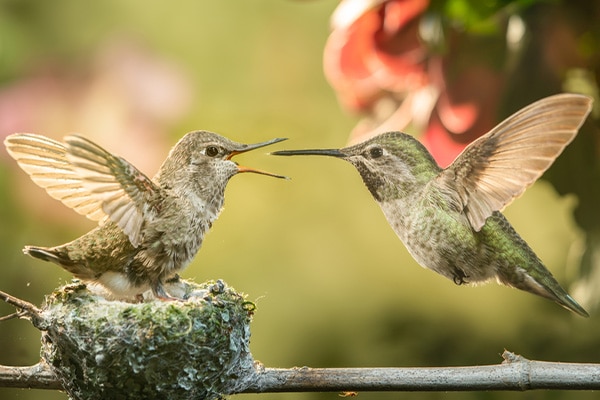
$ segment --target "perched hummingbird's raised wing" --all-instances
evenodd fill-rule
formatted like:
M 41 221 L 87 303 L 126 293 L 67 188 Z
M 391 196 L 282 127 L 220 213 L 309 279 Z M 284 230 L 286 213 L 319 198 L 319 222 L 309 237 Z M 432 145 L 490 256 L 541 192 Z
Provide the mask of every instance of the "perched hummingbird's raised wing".
M 131 243 L 137 247 L 141 239 L 140 234 L 141 228 L 153 199 L 159 194 L 160 188 L 144 174 L 126 160 L 108 152 L 88 139 L 74 135 L 65 137 L 68 151 L 67 156 L 75 171 L 81 178 L 82 185 L 101 203 L 102 209 L 123 231 L 129 238 Z
M 160 189 L 147 177 L 124 159 L 113 155 L 87 139 L 77 136 L 66 136 L 66 145 L 40 135 L 30 134 L 16 134 L 6 137 L 5 144 L 8 152 L 30 176 L 34 182 L 43 188 L 54 198 L 59 200 L 69 207 L 92 220 L 99 221 L 107 216 L 118 225 L 129 238 L 135 247 L 140 243 L 140 231 L 147 209 L 148 200 L 157 195 Z
M 99 221 L 106 216 L 100 204 L 82 184 L 81 179 L 74 170 L 67 158 L 67 149 L 63 144 L 43 136 L 34 134 L 15 134 L 7 137 L 4 142 L 8 152 L 18 163 L 21 168 L 28 174 L 35 183 L 46 190 L 50 196 L 61 201 L 70 208 L 94 221 Z
M 590 111 L 592 100 L 587 96 L 572 94 L 560 94 L 542 99 L 526 107 L 509 117 L 483 136 L 472 142 L 438 178 L 438 183 L 450 191 L 457 192 L 464 211 L 473 228 L 478 231 L 483 227 L 487 218 L 495 211 L 501 210 L 515 198 L 519 196 L 546 171 L 556 158 L 574 138 Z

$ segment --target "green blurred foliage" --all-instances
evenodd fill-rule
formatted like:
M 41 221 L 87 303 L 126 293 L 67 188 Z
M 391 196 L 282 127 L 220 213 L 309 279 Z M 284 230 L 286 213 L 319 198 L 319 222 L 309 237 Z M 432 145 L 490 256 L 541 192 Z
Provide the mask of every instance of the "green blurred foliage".
M 258 307 L 252 327 L 252 349 L 254 357 L 270 367 L 446 366 L 500 363 L 504 348 L 533 359 L 600 362 L 599 318 L 582 319 L 543 299 L 492 283 L 481 287 L 460 287 L 416 265 L 397 238 L 351 166 L 333 159 L 278 159 L 257 152 L 239 157 L 239 162 L 293 177 L 290 183 L 251 174 L 233 178 L 227 190 L 225 209 L 196 258 L 182 276 L 200 281 L 219 278 L 248 294 Z M 46 67 L 76 76 L 75 84 L 98 72 L 93 65 L 102 48 L 115 42 L 132 42 L 183 71 L 192 98 L 183 115 L 158 127 L 166 134 L 161 156 L 149 158 L 144 141 L 136 148 L 123 149 L 152 167 L 145 171 L 151 176 L 168 152 L 168 146 L 189 130 L 210 129 L 237 140 L 250 142 L 283 136 L 291 140 L 278 148 L 333 147 L 343 146 L 356 120 L 342 112 L 322 73 L 322 50 L 329 31 L 329 17 L 338 2 L 285 0 L 145 2 L 140 0 L 91 2 L 60 0 L 51 2 L 0 0 L 0 94 Z M 70 240 L 94 226 L 37 189 L 4 152 L 0 156 L 0 252 L 3 267 L 0 277 L 1 290 L 38 304 L 56 287 L 71 277 L 59 267 L 23 257 L 20 250 L 24 244 L 55 245 Z M 583 237 L 572 220 L 573 199 L 559 197 L 548 184 L 537 184 L 507 210 L 507 216 L 561 282 L 567 283 L 569 259 L 575 257 Z M 26 321 L 13 320 L 0 323 L 0 365 L 29 365 L 39 359 L 39 333 Z M 506 393 L 426 393 L 392 394 L 362 393 L 360 398 L 461 399 L 502 399 Z M 3 399 L 65 399 L 65 393 L 1 389 Z M 336 399 L 337 393 L 321 394 L 261 394 L 262 399 Z M 514 399 L 558 399 L 568 392 L 510 393 Z M 57 124 L 36 132 L 61 137 L 66 124 Z M 91 125 L 78 125 L 75 118 L 66 128 L 86 134 Z M 100 109 L 91 117 L 100 127 L 109 116 Z M 10 307 L 0 304 L 0 315 L 12 312 Z M 126 138 L 129 131 L 106 133 Z M 592 398 L 593 393 L 577 393 L 578 398 Z
M 468 31 L 482 33 L 497 30 L 497 24 L 495 20 L 499 13 L 506 12 L 508 8 L 512 11 L 523 9 L 536 3 L 544 2 L 544 0 L 442 0 L 432 0 L 429 10 L 438 12 L 446 18 L 452 24 L 459 25 Z

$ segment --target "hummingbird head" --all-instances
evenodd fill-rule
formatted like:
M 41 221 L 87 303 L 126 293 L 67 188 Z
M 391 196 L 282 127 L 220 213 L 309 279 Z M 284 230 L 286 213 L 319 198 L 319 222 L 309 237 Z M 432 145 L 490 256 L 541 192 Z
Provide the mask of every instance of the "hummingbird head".
M 389 132 L 377 136 L 359 144 L 340 149 L 283 150 L 270 153 L 276 155 L 313 155 L 330 156 L 344 159 L 354 165 L 360 174 L 366 186 L 377 201 L 401 197 L 417 185 L 426 183 L 439 173 L 441 169 L 427 150 L 420 142 L 410 135 L 399 132 Z
M 232 160 L 233 156 L 285 140 L 282 137 L 255 144 L 244 144 L 232 141 L 215 133 L 207 131 L 194 131 L 185 135 L 172 149 L 160 169 L 156 179 L 162 186 L 173 187 L 177 185 L 182 187 L 193 186 L 192 190 L 199 189 L 218 188 L 223 191 L 229 179 L 238 173 L 249 172 L 281 178 L 285 177 L 260 170 L 242 166 Z

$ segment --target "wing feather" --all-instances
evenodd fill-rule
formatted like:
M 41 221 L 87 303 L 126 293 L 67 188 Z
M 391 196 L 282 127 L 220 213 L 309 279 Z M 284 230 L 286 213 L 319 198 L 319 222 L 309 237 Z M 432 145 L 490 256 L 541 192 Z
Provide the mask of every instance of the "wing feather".
M 119 225 L 134 246 L 140 245 L 141 237 L 141 228 L 149 210 L 148 204 L 159 195 L 159 187 L 127 161 L 111 154 L 96 144 L 80 136 L 69 136 L 65 138 L 66 145 L 43 136 L 34 134 L 15 134 L 7 137 L 5 143 L 8 152 L 35 183 L 46 190 L 48 194 L 91 220 L 100 221 L 107 217 Z
M 470 144 L 438 178 L 438 182 L 448 190 L 457 192 L 464 211 L 471 224 L 477 231 L 482 228 L 486 220 L 494 211 L 501 210 L 514 199 L 519 196 L 548 169 L 555 159 L 574 138 L 591 110 L 592 101 L 588 96 L 573 94 L 560 94 L 542 99 L 524 108 L 506 119 L 485 135 Z
M 31 178 L 36 184 L 45 189 L 50 196 L 60 201 L 77 212 L 94 221 L 100 221 L 106 216 L 101 207 L 101 203 L 96 200 L 92 194 L 84 187 L 80 178 L 67 159 L 67 149 L 63 144 L 43 136 L 34 134 L 15 134 L 7 137 L 5 143 L 8 153 L 16 160 L 18 164 Z
M 82 185 L 102 203 L 102 209 L 128 236 L 131 242 L 135 246 L 139 245 L 141 238 L 141 229 L 150 209 L 148 205 L 152 203 L 159 194 L 160 190 L 150 179 L 126 160 L 108 152 L 98 145 L 83 137 L 74 135 L 65 137 L 68 151 L 67 158 L 82 181 Z

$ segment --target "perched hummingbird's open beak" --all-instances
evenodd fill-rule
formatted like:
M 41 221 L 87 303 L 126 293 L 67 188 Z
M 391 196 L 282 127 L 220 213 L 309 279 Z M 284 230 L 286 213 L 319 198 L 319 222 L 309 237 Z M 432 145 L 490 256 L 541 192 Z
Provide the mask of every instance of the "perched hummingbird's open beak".
M 287 156 L 300 155 L 309 155 L 326 156 L 330 156 L 339 158 L 343 158 L 347 155 L 337 149 L 305 149 L 303 150 L 286 150 L 271 152 L 271 155 Z
M 288 138 L 276 138 L 271 140 L 264 142 L 253 144 L 246 145 L 246 144 L 240 146 L 240 148 L 234 150 L 225 158 L 230 161 L 232 157 L 238 154 L 245 153 L 245 152 L 260 148 L 276 143 L 286 140 Z M 283 179 L 289 179 L 288 177 L 248 167 L 238 165 L 238 173 L 248 172 L 270 176 Z

